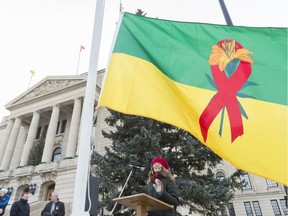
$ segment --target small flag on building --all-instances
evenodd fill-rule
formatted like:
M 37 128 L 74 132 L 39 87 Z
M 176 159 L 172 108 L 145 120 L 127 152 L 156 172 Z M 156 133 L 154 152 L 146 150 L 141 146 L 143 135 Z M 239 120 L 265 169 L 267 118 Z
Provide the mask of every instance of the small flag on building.
M 32 77 L 36 76 L 35 75 L 35 71 L 34 70 L 30 70 L 31 76 Z
M 81 45 L 80 50 L 80 52 L 85 49 L 85 47 Z

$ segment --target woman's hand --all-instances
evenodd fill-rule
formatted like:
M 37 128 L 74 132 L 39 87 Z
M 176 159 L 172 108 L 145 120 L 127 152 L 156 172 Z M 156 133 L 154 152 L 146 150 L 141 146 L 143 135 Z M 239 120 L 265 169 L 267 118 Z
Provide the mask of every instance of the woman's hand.
M 163 186 L 162 182 L 158 179 L 156 179 L 155 182 L 155 184 L 153 184 L 154 189 L 155 187 L 156 192 L 159 192 L 157 193 L 161 192 L 160 193 L 163 192 Z

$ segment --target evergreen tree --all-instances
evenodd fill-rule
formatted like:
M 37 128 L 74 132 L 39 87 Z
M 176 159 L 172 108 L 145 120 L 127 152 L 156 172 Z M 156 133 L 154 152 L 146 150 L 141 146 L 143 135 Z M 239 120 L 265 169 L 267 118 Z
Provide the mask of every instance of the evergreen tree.
M 223 179 L 217 179 L 212 169 L 221 162 L 221 158 L 215 154 L 189 133 L 176 127 L 147 118 L 136 116 L 126 115 L 110 110 L 111 114 L 105 121 L 110 126 L 116 129 L 109 132 L 102 131 L 104 136 L 112 141 L 111 147 L 105 149 L 106 153 L 102 156 L 94 152 L 91 162 L 96 165 L 95 170 L 101 180 L 100 187 L 100 191 L 103 200 L 99 202 L 99 207 L 105 207 L 108 211 L 112 210 L 114 203 L 112 199 L 118 197 L 121 190 L 132 168 L 130 165 L 147 168 L 144 172 L 134 169 L 126 188 L 124 190 L 122 196 L 125 196 L 144 192 L 148 173 L 151 166 L 151 160 L 156 156 L 160 156 L 166 158 L 169 163 L 172 173 L 177 176 L 176 181 L 179 190 L 180 200 L 180 205 L 190 209 L 190 213 L 195 212 L 205 215 L 215 215 L 233 199 L 233 189 L 242 187 L 239 179 L 240 171 L 236 171 L 233 175 Z M 114 215 L 132 215 L 134 211 L 126 208 L 118 204 L 114 211 Z
M 45 137 L 41 137 L 37 140 L 36 140 L 30 152 L 29 158 L 28 161 L 28 166 L 35 166 L 40 164 L 41 162 L 43 152 L 45 143 Z

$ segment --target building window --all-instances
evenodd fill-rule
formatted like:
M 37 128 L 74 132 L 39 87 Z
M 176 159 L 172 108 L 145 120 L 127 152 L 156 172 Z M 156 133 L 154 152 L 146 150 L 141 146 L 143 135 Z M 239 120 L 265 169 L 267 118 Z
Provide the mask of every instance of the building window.
M 59 134 L 60 122 L 60 120 L 57 124 L 56 134 Z
M 224 216 L 228 216 L 227 211 L 225 206 L 223 206 L 222 208 L 221 206 L 220 213 L 219 215 Z
M 247 173 L 243 173 L 240 177 L 240 178 L 243 183 L 242 189 L 245 190 L 252 189 L 251 180 L 250 182 L 249 174 Z
M 60 133 L 64 133 L 65 131 L 67 120 L 62 120 L 61 125 Z
M 216 178 L 221 181 L 225 179 L 225 175 L 224 172 L 220 171 L 219 170 L 216 174 Z
M 285 199 L 280 199 L 280 202 L 284 215 L 288 215 L 288 211 L 287 200 Z
M 67 120 L 65 119 L 66 120 L 62 120 L 58 122 L 57 127 L 57 128 L 56 132 L 57 130 L 57 134 L 60 134 L 65 132 L 66 124 L 67 124 Z
M 278 183 L 275 182 L 268 179 L 266 179 L 267 186 L 270 188 L 271 187 L 278 187 Z
M 252 201 L 255 213 L 256 216 L 262 216 L 262 213 L 260 205 L 258 201 L 253 201 L 253 203 Z
M 46 137 L 47 132 L 48 128 L 48 125 L 43 125 L 45 126 L 40 126 L 37 128 L 36 139 L 37 140 L 41 138 L 42 137 Z
M 62 160 L 61 159 L 61 148 L 59 147 L 55 149 L 53 153 L 52 161 L 55 162 Z
M 236 216 L 236 215 L 233 203 L 228 203 L 228 207 L 227 205 L 228 211 L 230 216 Z
M 276 216 L 277 216 L 281 215 L 281 213 L 277 200 L 270 200 L 274 214 Z
M 38 127 L 37 130 L 36 136 L 36 140 L 40 138 L 41 132 L 42 127 Z
M 245 209 L 246 211 L 246 215 L 249 216 L 253 216 L 253 212 L 252 207 L 250 202 L 244 202 Z
M 46 136 L 48 129 L 48 125 L 45 125 L 43 128 L 41 135 L 42 137 L 46 137 Z

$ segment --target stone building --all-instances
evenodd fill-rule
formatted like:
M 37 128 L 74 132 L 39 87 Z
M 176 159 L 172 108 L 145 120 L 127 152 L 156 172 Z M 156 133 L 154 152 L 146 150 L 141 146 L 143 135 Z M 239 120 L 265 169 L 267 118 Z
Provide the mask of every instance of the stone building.
M 287 200 L 287 187 L 284 186 L 272 181 L 259 176 L 254 175 L 249 173 L 243 173 L 240 179 L 245 182 L 241 190 L 236 190 L 234 200 L 230 203 L 217 214 L 220 216 L 265 216 L 288 215 Z M 224 160 L 215 168 L 216 177 L 220 180 L 232 174 L 236 171 L 236 168 L 228 162 Z M 183 213 L 189 215 L 185 209 L 181 209 Z M 194 214 L 198 216 L 198 214 Z
M 63 76 L 49 76 L 27 90 L 7 104 L 6 108 L 10 111 L 10 115 L 3 118 L 0 124 L 0 188 L 4 187 L 8 188 L 11 195 L 10 204 L 18 199 L 23 191 L 31 191 L 29 202 L 31 207 L 31 215 L 39 216 L 40 212 L 54 190 L 60 192 L 60 200 L 65 203 L 67 215 L 71 213 L 76 170 L 77 166 L 77 150 L 83 100 L 85 94 L 87 74 Z M 279 215 L 287 215 L 287 207 L 285 207 L 285 191 L 283 186 L 276 183 L 257 176 L 246 173 L 243 178 L 247 183 L 243 190 L 236 192 L 235 200 L 218 215 L 262 215 L 266 216 Z M 110 144 L 109 140 L 105 140 L 102 136 L 101 129 L 110 129 L 104 124 L 104 120 L 108 115 L 104 108 L 98 111 L 96 124 L 94 128 L 94 146 L 96 151 L 100 153 L 104 153 L 104 147 Z M 219 178 L 224 178 L 235 171 L 235 167 L 224 161 L 215 171 Z M 43 142 L 44 148 L 42 155 L 33 155 L 41 161 L 38 165 L 31 165 L 31 154 L 33 154 L 33 146 L 37 143 Z M 104 70 L 100 70 L 98 74 L 95 101 L 95 108 L 99 97 L 101 83 L 104 75 Z M 182 214 L 186 215 L 186 210 L 182 208 Z M 10 205 L 6 208 L 9 212 Z
M 9 189 L 11 193 L 11 203 L 19 198 L 22 192 L 29 190 L 33 192 L 29 200 L 31 204 L 32 215 L 39 215 L 39 210 L 49 198 L 51 193 L 55 190 L 60 193 L 60 199 L 65 203 L 67 213 L 71 212 L 76 169 L 77 167 L 77 154 L 78 136 L 80 128 L 81 112 L 86 86 L 87 73 L 82 75 L 62 76 L 49 76 L 44 79 L 14 99 L 5 106 L 10 111 L 10 115 L 3 118 L 0 127 L 0 188 L 5 187 Z M 41 161 L 39 165 L 33 166 L 29 165 L 29 157 L 35 142 L 40 141 L 43 136 L 44 147 L 43 154 L 38 156 Z M 99 84 L 104 74 L 104 70 L 98 72 L 98 75 L 95 100 L 96 107 L 99 96 L 100 90 Z M 99 152 L 103 151 L 103 147 L 98 145 L 94 147 Z M 99 138 L 102 136 L 100 131 L 94 130 Z M 101 112 L 98 112 L 98 122 L 101 122 Z
M 246 184 L 242 188 L 242 190 L 236 190 L 234 200 L 221 212 L 219 212 L 219 215 L 228 216 L 265 216 L 284 215 L 288 215 L 287 206 L 287 187 L 285 188 L 284 186 L 270 180 L 249 173 L 245 173 L 241 176 L 241 180 L 244 180 Z M 226 161 L 223 160 L 217 167 L 215 170 L 216 176 L 220 179 L 230 175 L 237 169 Z

